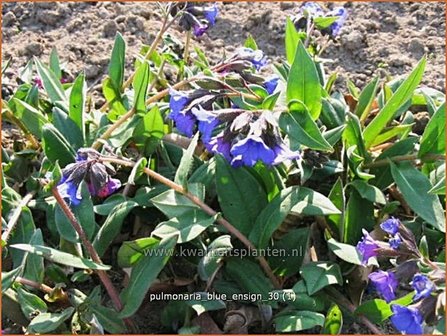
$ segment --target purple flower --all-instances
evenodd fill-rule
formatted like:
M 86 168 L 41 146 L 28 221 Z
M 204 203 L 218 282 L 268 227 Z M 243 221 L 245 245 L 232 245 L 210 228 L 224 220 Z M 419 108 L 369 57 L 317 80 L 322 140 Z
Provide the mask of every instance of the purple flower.
M 393 237 L 389 239 L 389 244 L 392 249 L 397 250 L 402 243 L 403 241 L 401 235 L 398 233 L 396 233 Z
M 79 205 L 82 199 L 80 187 L 82 180 L 86 182 L 90 193 L 94 196 L 106 197 L 120 188 L 121 184 L 119 180 L 110 177 L 110 173 L 114 173 L 113 168 L 107 166 L 100 162 L 99 163 L 100 154 L 95 150 L 88 148 L 82 148 L 77 151 L 76 162 L 68 165 L 61 171 L 63 175 L 57 186 L 58 190 L 62 197 L 69 200 L 72 205 Z
M 411 284 L 413 288 L 414 288 L 416 292 L 413 298 L 413 301 L 417 301 L 422 298 L 427 298 L 435 288 L 435 286 L 433 282 L 429 280 L 427 276 L 420 274 L 415 274 L 414 276 Z
M 423 321 L 423 317 L 417 308 L 411 307 L 407 307 L 395 304 L 390 306 L 393 313 L 390 319 L 394 326 L 399 331 L 404 334 L 423 334 L 423 330 L 422 325 Z
M 273 93 L 276 89 L 278 84 L 279 78 L 277 75 L 273 75 L 266 79 L 266 80 L 263 85 L 267 91 L 269 95 L 273 94 Z
M 281 143 L 277 145 L 273 148 L 273 150 L 276 156 L 273 165 L 276 165 L 288 160 L 291 160 L 300 158 L 300 154 L 298 151 L 294 152 L 289 149 L 284 143 Z
M 373 257 L 377 256 L 377 252 L 376 250 L 380 247 L 377 243 L 364 228 L 362 230 L 364 236 L 361 241 L 357 244 L 357 248 L 358 252 L 362 255 L 362 263 L 365 265 L 369 264 L 368 263 L 370 258 Z
M 38 89 L 43 89 L 43 83 L 41 78 L 37 76 L 36 75 L 33 79 L 34 85 L 36 85 Z
M 382 230 L 391 235 L 395 235 L 399 230 L 400 222 L 399 220 L 393 217 L 392 217 L 380 224 L 380 226 L 382 229 Z
M 213 153 L 219 154 L 222 155 L 229 163 L 232 160 L 230 151 L 231 149 L 231 143 L 225 140 L 223 133 L 213 138 L 208 142 L 210 143 L 205 143 L 207 150 Z
M 200 37 L 201 36 L 205 33 L 208 28 L 208 26 L 203 24 L 198 23 L 198 24 L 193 25 L 193 32 L 196 37 Z
M 170 100 L 169 105 L 171 112 L 168 117 L 175 122 L 175 125 L 179 132 L 189 137 L 192 137 L 195 128 L 196 120 L 195 116 L 189 111 L 184 108 L 189 104 L 191 100 L 190 96 L 182 92 L 171 89 L 170 92 Z
M 326 16 L 338 16 L 338 18 L 329 28 L 330 31 L 332 36 L 334 37 L 339 34 L 340 30 L 344 24 L 347 18 L 348 14 L 346 9 L 342 7 L 336 7 L 331 11 L 326 14 Z
M 209 23 L 212 26 L 214 26 L 216 18 L 218 14 L 218 8 L 216 3 L 214 3 L 210 6 L 208 6 L 204 8 L 203 13 L 205 18 Z
M 390 302 L 391 300 L 395 299 L 395 291 L 398 286 L 398 282 L 393 272 L 387 272 L 379 270 L 379 271 L 371 273 L 368 277 L 375 288 L 386 301 L 386 302 Z
M 233 158 L 230 164 L 234 167 L 239 167 L 243 165 L 252 167 L 259 161 L 263 162 L 267 165 L 271 165 L 275 159 L 275 152 L 265 144 L 261 137 L 253 135 L 249 135 L 232 146 L 231 151 Z

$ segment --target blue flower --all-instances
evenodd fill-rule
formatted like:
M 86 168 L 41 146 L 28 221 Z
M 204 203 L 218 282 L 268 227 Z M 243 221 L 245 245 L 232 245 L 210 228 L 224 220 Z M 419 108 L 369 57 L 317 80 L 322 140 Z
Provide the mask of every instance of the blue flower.
M 334 37 L 339 34 L 340 30 L 344 24 L 347 18 L 348 14 L 346 9 L 342 7 L 339 7 L 335 8 L 326 14 L 326 16 L 338 16 L 338 18 L 329 28 L 330 31 L 332 36 Z
M 216 18 L 218 14 L 218 8 L 216 3 L 214 3 L 210 6 L 205 7 L 203 13 L 205 18 L 209 23 L 212 26 L 214 26 Z
M 223 156 L 230 163 L 232 159 L 230 151 L 231 151 L 231 143 L 225 140 L 223 133 L 213 138 L 207 143 L 205 143 L 207 150 L 213 153 L 219 154 Z
M 205 33 L 209 26 L 201 24 L 196 24 L 194 25 L 193 26 L 193 32 L 196 37 L 200 37 L 201 36 Z
M 260 137 L 253 135 L 248 135 L 247 137 L 241 140 L 232 146 L 231 151 L 233 158 L 230 164 L 234 167 L 239 167 L 243 165 L 252 167 L 259 161 L 263 162 L 267 165 L 271 165 L 275 159 L 275 153 L 272 149 L 268 147 Z
M 267 58 L 265 57 L 263 52 L 260 50 L 254 50 L 250 48 L 244 47 L 240 48 L 239 47 L 236 51 L 237 59 L 241 60 L 245 60 L 251 62 L 253 66 L 254 66 L 256 70 L 260 70 L 263 66 L 265 66 L 267 62 Z
M 319 17 L 323 16 L 324 14 L 323 10 L 319 4 L 312 2 L 306 2 L 300 9 L 301 13 L 308 17 L 312 18 Z
M 198 128 L 202 136 L 202 141 L 207 144 L 211 139 L 214 129 L 220 124 L 220 120 L 212 113 L 204 109 L 200 106 L 197 108 L 193 108 L 191 111 L 198 121 Z
M 401 235 L 398 233 L 393 236 L 393 237 L 389 239 L 389 244 L 392 249 L 397 250 L 402 243 L 403 241 Z
M 364 228 L 362 230 L 364 236 L 361 241 L 357 244 L 357 248 L 358 252 L 362 255 L 362 263 L 365 265 L 369 264 L 368 263 L 370 258 L 377 256 L 377 248 L 378 250 L 379 246 L 377 243 Z
M 382 229 L 382 230 L 391 235 L 395 235 L 399 230 L 400 222 L 399 220 L 393 217 L 392 217 L 380 224 L 380 226 Z
M 276 165 L 288 160 L 292 160 L 300 158 L 300 154 L 298 151 L 294 152 L 289 149 L 284 143 L 280 143 L 273 148 L 273 150 L 275 154 L 275 158 L 273 164 L 274 165 Z
M 72 205 L 79 205 L 82 199 L 82 198 L 79 191 L 78 193 L 79 185 L 74 182 L 69 180 L 67 182 L 67 177 L 63 176 L 58 185 L 57 188 L 62 198 L 67 199 L 69 200 Z
M 398 282 L 393 272 L 387 272 L 379 270 L 379 271 L 371 273 L 368 277 L 375 288 L 386 301 L 386 302 L 390 302 L 391 300 L 395 299 L 395 291 L 398 286 Z
M 170 92 L 170 100 L 169 105 L 171 112 L 168 117 L 175 122 L 175 126 L 179 132 L 189 137 L 193 135 L 196 123 L 196 117 L 189 111 L 184 109 L 190 103 L 191 99 L 187 94 L 171 89 Z
M 266 79 L 266 80 L 263 85 L 267 91 L 269 95 L 273 94 L 273 93 L 276 89 L 279 81 L 279 77 L 277 75 L 273 75 Z
M 429 280 L 427 276 L 420 274 L 415 274 L 414 276 L 411 284 L 413 288 L 414 288 L 416 292 L 413 298 L 413 301 L 417 301 L 421 299 L 422 298 L 427 298 L 435 288 L 435 286 L 433 282 Z
M 404 334 L 423 334 L 423 330 L 422 326 L 423 320 L 423 316 L 417 308 L 411 307 L 407 307 L 395 304 L 390 306 L 393 313 L 390 319 L 395 328 Z

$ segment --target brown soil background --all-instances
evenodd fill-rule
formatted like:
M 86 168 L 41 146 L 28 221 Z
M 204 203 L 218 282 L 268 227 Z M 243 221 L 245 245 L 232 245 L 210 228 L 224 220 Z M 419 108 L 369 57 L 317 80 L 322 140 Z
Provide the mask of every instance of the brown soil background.
M 84 69 L 90 87 L 96 99 L 96 106 L 102 106 L 101 81 L 106 73 L 115 34 L 118 30 L 122 33 L 127 44 L 127 64 L 129 70 L 142 44 L 150 44 L 154 38 L 160 23 L 155 2 L 79 2 L 49 3 L 11 2 L 2 4 L 2 61 L 11 59 L 11 65 L 3 77 L 3 84 L 11 89 L 15 86 L 19 68 L 24 66 L 31 57 L 36 56 L 47 62 L 51 49 L 56 47 L 63 63 L 74 77 Z M 338 38 L 329 44 L 323 56 L 334 61 L 328 63 L 329 73 L 336 70 L 339 74 L 336 88 L 345 88 L 345 79 L 349 78 L 361 89 L 375 74 L 386 75 L 406 75 L 423 55 L 427 53 L 428 61 L 423 84 L 445 92 L 445 3 L 385 2 L 343 2 L 338 4 L 325 2 L 320 4 L 328 8 L 338 5 L 348 7 L 349 17 Z M 194 43 L 202 48 L 213 61 L 219 60 L 225 52 L 230 53 L 242 44 L 250 32 L 272 62 L 284 56 L 285 16 L 296 13 L 302 2 L 219 2 L 220 12 L 215 26 L 203 38 L 195 39 Z M 160 305 L 146 304 L 141 307 L 136 319 L 143 333 L 160 333 Z M 343 333 L 367 333 L 368 331 L 355 323 L 344 326 Z M 3 123 L 2 143 L 8 140 L 13 130 Z M 174 26 L 169 32 L 181 40 L 183 34 Z

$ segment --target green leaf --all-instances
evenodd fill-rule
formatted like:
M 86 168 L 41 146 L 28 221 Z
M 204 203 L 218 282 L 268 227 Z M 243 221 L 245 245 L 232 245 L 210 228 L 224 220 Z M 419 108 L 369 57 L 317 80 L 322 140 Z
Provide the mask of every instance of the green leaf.
M 59 79 L 62 77 L 62 73 L 60 65 L 59 57 L 57 51 L 58 50 L 54 47 L 53 47 L 50 54 L 50 68 L 58 79 Z
M 259 265 L 255 262 L 248 259 L 234 258 L 227 258 L 225 265 L 225 273 L 236 282 L 245 293 L 261 295 L 263 300 L 267 300 L 269 297 L 269 293 L 273 288 L 273 286 L 268 278 L 264 274 Z
M 142 157 L 136 162 L 131 171 L 128 178 L 128 183 L 131 185 L 135 185 L 135 181 L 140 177 L 145 174 L 144 171 L 148 163 L 146 158 L 144 157 Z
M 91 304 L 90 307 L 91 312 L 95 315 L 100 324 L 103 326 L 106 331 L 112 334 L 124 334 L 127 330 L 125 325 L 123 321 L 118 317 L 118 313 L 114 309 L 95 304 Z
M 42 138 L 42 129 L 44 125 L 48 122 L 47 118 L 38 110 L 32 106 L 25 102 L 14 97 L 13 100 L 16 104 L 17 108 L 17 111 L 14 111 L 15 116 L 24 124 L 27 129 L 31 133 L 35 136 L 40 139 Z
M 274 273 L 282 277 L 286 277 L 298 273 L 304 259 L 305 252 L 308 248 L 310 231 L 309 228 L 301 228 L 292 230 L 286 234 L 279 240 L 275 240 L 272 248 L 280 253 L 274 254 L 268 257 L 268 261 Z
M 291 67 L 287 84 L 287 89 L 286 94 L 287 98 L 287 102 L 291 102 L 293 100 L 297 100 L 303 103 L 308 109 L 313 120 L 316 120 L 320 114 L 322 105 L 321 100 L 321 88 L 318 73 L 314 62 L 306 50 L 301 40 L 298 45 L 293 63 Z
M 224 309 L 226 308 L 226 305 L 224 301 L 220 300 L 212 300 L 208 299 L 208 292 L 200 292 L 201 299 L 199 300 L 187 300 L 186 302 L 189 306 L 195 310 L 198 316 L 207 311 L 212 311 Z
M 445 144 L 446 134 L 445 130 L 446 126 L 446 120 L 445 101 L 438 109 L 432 117 L 426 127 L 420 141 L 420 148 L 418 153 L 418 157 L 421 158 L 425 155 L 430 154 L 436 154 L 441 155 L 445 154 L 446 150 Z
M 256 42 L 252 35 L 249 33 L 247 38 L 244 43 L 244 47 L 249 48 L 253 50 L 258 50 L 258 47 Z
M 104 96 L 109 104 L 110 110 L 108 113 L 108 118 L 111 120 L 116 120 L 120 116 L 126 113 L 127 110 L 123 103 L 121 95 L 119 90 L 114 88 L 112 80 L 109 78 L 107 78 L 103 81 L 102 88 Z
M 219 203 L 225 218 L 240 231 L 244 234 L 248 234 L 253 226 L 259 213 L 267 205 L 267 196 L 263 188 L 253 175 L 249 172 L 247 168 L 243 167 L 235 169 L 229 165 L 227 161 L 222 156 L 216 156 L 216 184 Z
M 114 194 L 109 197 L 100 204 L 94 206 L 94 212 L 102 216 L 107 216 L 113 209 L 117 205 L 122 203 L 126 201 L 126 197 L 121 194 L 117 193 L 119 194 Z
M 339 214 L 340 212 L 332 203 L 330 200 L 321 194 L 305 187 L 290 187 L 281 191 L 260 213 L 249 235 L 249 239 L 259 248 L 265 248 L 274 232 L 276 231 L 290 212 L 294 212 L 298 214 L 313 216 L 318 215 Z
M 178 238 L 174 236 L 161 241 L 158 247 L 150 250 L 155 253 L 149 253 L 143 256 L 138 264 L 133 268 L 128 285 L 124 289 L 121 294 L 121 298 L 123 302 L 124 306 L 123 310 L 119 313 L 119 317 L 122 318 L 129 317 L 135 313 L 143 302 L 144 298 L 152 283 L 157 277 L 168 261 L 172 254 Z
M 31 320 L 33 316 L 37 313 L 47 313 L 47 306 L 45 302 L 41 298 L 36 295 L 29 292 L 18 286 L 16 289 L 18 296 L 22 312 L 27 318 Z
M 412 96 L 414 91 L 421 81 L 427 59 L 424 57 L 404 82 L 399 87 L 396 91 L 383 107 L 377 115 L 365 129 L 363 133 L 365 140 L 365 144 L 367 148 L 370 148 L 376 138 L 382 131 L 389 121 L 392 120 L 396 113 Z
M 108 216 L 106 220 L 97 233 L 93 242 L 93 245 L 97 252 L 100 257 L 102 257 L 106 251 L 109 246 L 120 232 L 122 227 L 123 222 L 131 210 L 139 204 L 133 201 L 126 201 L 113 208 L 111 212 Z
M 309 296 L 317 292 L 323 288 L 330 285 L 336 284 L 341 285 L 343 281 L 339 265 L 334 263 L 328 262 L 311 262 L 306 264 L 301 267 L 300 273 L 304 280 L 306 285 Z
M 145 105 L 147 91 L 149 83 L 149 67 L 148 62 L 143 62 L 136 70 L 133 82 L 134 94 L 134 109 L 137 114 L 145 114 L 146 110 L 146 103 Z
M 390 304 L 385 301 L 381 299 L 373 299 L 365 302 L 356 309 L 355 312 L 356 315 L 363 315 L 365 316 L 374 323 L 380 323 L 384 321 L 388 318 L 393 314 L 391 310 Z
M 282 333 L 298 331 L 310 329 L 316 326 L 324 326 L 325 318 L 323 314 L 318 313 L 310 311 L 302 311 L 292 310 L 278 316 L 274 318 L 275 330 Z
M 1 276 L 2 286 L 2 292 L 4 293 L 10 288 L 14 281 L 16 277 L 21 275 L 23 271 L 23 267 L 19 267 L 7 272 L 2 272 Z
M 336 128 L 337 127 L 344 126 L 345 120 L 345 105 L 341 104 L 337 99 L 330 97 L 322 98 L 322 109 L 321 113 L 319 117 L 322 122 L 326 126 L 330 129 Z
M 325 300 L 317 295 L 312 297 L 308 295 L 303 281 L 300 280 L 303 286 L 303 290 L 295 286 L 291 289 L 275 290 L 271 292 L 271 298 L 273 302 L 281 302 L 285 303 L 294 308 L 307 310 L 314 311 L 323 311 L 325 306 Z
M 412 129 L 414 124 L 415 123 L 411 122 L 408 124 L 403 124 L 392 127 L 387 129 L 376 137 L 371 146 L 376 146 L 386 142 L 387 141 L 395 137 L 403 138 L 405 134 L 408 134 Z M 412 118 L 412 115 L 410 111 L 409 114 Z
M 38 283 L 42 283 L 44 279 L 44 275 L 45 271 L 44 262 L 43 258 L 33 254 L 25 254 L 25 257 L 23 263 L 24 266 L 23 277 L 30 280 L 34 281 Z M 36 229 L 34 233 L 28 243 L 31 245 L 44 245 L 43 237 L 42 233 L 40 229 Z
M 154 105 L 141 119 L 135 128 L 133 135 L 134 140 L 137 147 L 140 148 L 145 155 L 151 155 L 158 145 L 164 134 L 165 134 L 163 118 L 157 105 Z
M 109 65 L 108 69 L 109 75 L 113 88 L 119 93 L 123 84 L 124 75 L 125 59 L 125 43 L 122 35 L 118 32 L 116 35 L 113 48 Z
M 36 316 L 30 323 L 26 331 L 31 334 L 38 334 L 49 333 L 55 330 L 66 320 L 72 315 L 75 310 L 72 306 L 59 313 L 43 313 Z
M 343 317 L 341 309 L 335 304 L 333 304 L 329 310 L 328 310 L 323 328 L 322 333 L 322 334 L 339 335 L 343 326 Z
M 373 203 L 367 200 L 360 196 L 356 189 L 351 189 L 348 202 L 346 207 L 344 227 L 343 231 L 344 235 L 342 241 L 345 243 L 356 244 L 359 240 L 362 235 L 362 228 L 368 230 L 372 230 L 375 223 L 374 212 L 374 207 Z
M 44 257 L 44 258 L 53 262 L 82 269 L 86 269 L 109 270 L 110 266 L 99 264 L 87 259 L 75 256 L 71 254 L 59 251 L 55 249 L 43 246 L 37 245 L 32 246 L 28 244 L 15 244 L 10 246 L 10 247 L 38 255 Z
M 193 162 L 194 157 L 193 157 L 195 149 L 196 149 L 199 137 L 199 132 L 197 132 L 192 139 L 187 149 L 184 153 L 181 159 L 180 164 L 177 170 L 175 177 L 175 183 L 180 184 L 184 190 L 187 190 L 187 180 L 192 168 Z
M 179 217 L 173 218 L 168 221 L 160 223 L 152 232 L 152 235 L 162 238 L 166 238 L 176 236 L 178 237 L 177 243 L 184 243 L 193 240 L 209 227 L 216 219 L 217 215 L 212 217 L 199 210 L 193 210 L 183 214 Z
M 93 203 L 91 199 L 91 196 L 86 183 L 82 182 L 80 186 L 81 194 L 82 198 L 79 205 L 73 206 L 72 210 L 75 216 L 87 235 L 88 238 L 91 239 L 96 229 L 96 224 L 93 209 Z M 61 237 L 71 242 L 75 243 L 79 242 L 79 237 L 77 233 L 58 203 L 55 208 L 55 220 L 57 229 Z
M 316 17 L 312 18 L 313 21 L 317 29 L 323 30 L 329 27 L 338 19 L 339 19 L 339 16 L 329 16 L 325 17 Z
M 291 64 L 293 63 L 300 38 L 299 34 L 296 29 L 294 24 L 290 18 L 291 17 L 287 17 L 286 20 L 285 44 L 286 55 L 287 61 L 290 65 Z
M 344 212 L 346 203 L 343 185 L 342 178 L 338 177 L 336 182 L 333 186 L 328 196 L 329 200 L 342 212 L 339 214 L 333 214 L 328 216 L 328 221 L 334 225 L 336 229 L 335 232 L 337 232 L 339 237 L 343 237 L 343 233 L 344 227 L 343 228 L 344 218 Z
M 379 82 L 379 77 L 375 77 L 362 91 L 359 96 L 357 105 L 354 112 L 362 123 L 366 119 L 370 112 L 371 106 L 376 96 Z
M 347 262 L 357 265 L 362 265 L 362 259 L 360 255 L 355 246 L 354 246 L 347 244 L 341 243 L 332 238 L 330 238 L 327 243 L 330 250 L 337 256 L 341 259 Z
M 148 250 L 154 248 L 159 245 L 160 240 L 153 237 L 147 237 L 131 241 L 123 242 L 123 243 L 118 251 L 118 265 L 121 267 L 133 267 Z
M 432 187 L 428 178 L 410 163 L 400 163 L 397 165 L 391 162 L 390 161 L 392 175 L 399 189 L 403 195 L 405 200 L 413 211 L 420 216 L 420 217 L 440 231 L 445 232 L 445 217 L 443 208 L 437 195 L 430 194 L 429 192 Z
M 81 131 L 76 124 L 65 112 L 55 106 L 53 109 L 53 123 L 57 130 L 62 134 L 71 146 L 75 151 L 82 147 L 83 147 L 84 143 L 83 136 Z
M 151 202 L 161 211 L 169 218 L 178 217 L 184 213 L 195 209 L 199 209 L 199 207 L 189 199 L 182 194 L 178 193 L 171 189 L 170 189 L 151 199 Z M 203 200 L 204 194 L 203 188 L 198 188 L 194 187 L 199 184 L 189 184 L 189 191 Z M 197 189 L 194 193 L 192 187 Z
M 58 77 L 54 73 L 54 72 L 36 58 L 34 58 L 34 62 L 35 62 L 38 74 L 42 81 L 43 86 L 52 104 L 54 104 L 58 102 L 62 102 L 65 106 L 67 103 L 67 98 L 63 88 Z
M 384 205 L 387 203 L 385 196 L 381 190 L 376 187 L 369 184 L 365 181 L 361 180 L 355 180 L 350 183 L 347 185 L 353 187 L 357 190 L 361 197 L 372 202 Z
M 200 277 L 203 281 L 207 281 L 214 273 L 223 259 L 225 253 L 231 251 L 233 247 L 231 243 L 231 236 L 227 235 L 222 235 L 217 238 L 208 246 L 207 251 L 204 257 L 200 261 L 198 265 L 198 273 Z
M 290 137 L 292 144 L 291 148 L 297 148 L 300 144 L 314 150 L 329 151 L 333 150 L 332 146 L 328 143 L 321 133 L 316 123 L 312 119 L 309 113 L 305 107 L 301 102 L 293 101 L 290 105 L 290 112 L 282 113 L 279 120 L 279 127 Z
M 49 124 L 45 124 L 42 129 L 42 147 L 47 158 L 54 164 L 58 159 L 60 166 L 65 166 L 75 161 L 75 151 L 69 143 L 64 137 L 53 125 Z
M 75 123 L 81 131 L 82 137 L 85 140 L 85 130 L 84 117 L 85 109 L 87 98 L 87 86 L 85 80 L 85 75 L 82 71 L 75 80 L 71 89 L 69 100 L 69 116 Z

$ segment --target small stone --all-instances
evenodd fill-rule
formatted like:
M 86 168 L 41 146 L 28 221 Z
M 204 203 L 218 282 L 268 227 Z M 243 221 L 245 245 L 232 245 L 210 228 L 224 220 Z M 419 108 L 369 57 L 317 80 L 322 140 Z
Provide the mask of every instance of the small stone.
M 41 55 L 43 51 L 43 47 L 41 43 L 37 42 L 31 42 L 25 46 L 19 53 L 19 54 L 30 57 L 35 56 L 39 56 Z
M 115 18 L 116 23 L 121 23 L 125 21 L 126 20 L 126 16 L 125 15 L 121 15 Z
M 104 19 L 108 18 L 110 14 L 109 15 L 109 11 L 103 7 L 101 7 L 98 12 L 98 16 L 103 19 Z
M 66 30 L 71 33 L 78 29 L 79 29 L 80 25 L 81 27 L 83 23 L 81 19 L 79 18 L 75 18 L 66 26 Z
M 85 75 L 86 79 L 94 79 L 99 75 L 101 71 L 101 67 L 97 65 L 88 65 L 85 69 Z
M 58 24 L 62 18 L 62 16 L 60 12 L 56 11 L 39 11 L 36 16 L 39 22 L 50 26 L 54 26 Z
M 115 36 L 118 30 L 118 26 L 116 22 L 112 20 L 110 20 L 104 25 L 103 30 L 103 36 L 106 37 L 111 37 Z
M 288 2 L 280 2 L 280 8 L 281 10 L 285 10 L 292 9 L 295 5 L 295 3 L 294 2 L 290 2 L 286 1 Z
M 420 55 L 424 54 L 425 50 L 425 47 L 421 40 L 417 38 L 414 38 L 410 41 L 409 45 L 409 49 L 408 49 L 411 53 L 416 55 Z
M 15 24 L 17 20 L 15 14 L 12 12 L 10 11 L 3 15 L 2 22 L 3 20 L 3 25 L 4 27 L 8 27 L 13 25 Z
M 356 50 L 360 47 L 363 42 L 363 36 L 360 32 L 356 31 L 354 31 L 350 33 L 341 37 L 341 44 L 348 50 Z

